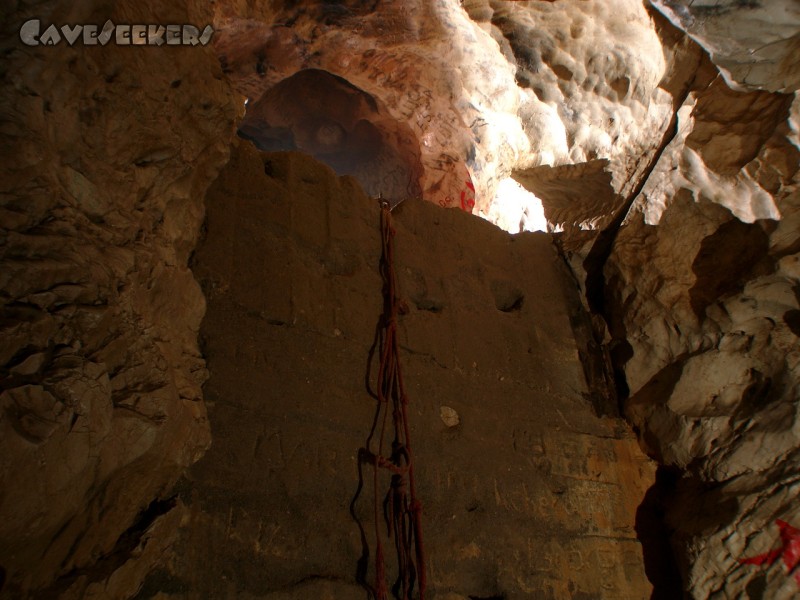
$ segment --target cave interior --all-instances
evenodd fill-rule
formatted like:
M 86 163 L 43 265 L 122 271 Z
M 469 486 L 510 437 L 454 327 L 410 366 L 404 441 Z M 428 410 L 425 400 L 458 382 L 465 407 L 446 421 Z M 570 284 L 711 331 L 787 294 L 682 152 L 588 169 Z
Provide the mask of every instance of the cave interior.
M 176 0 L 165 5 L 152 0 L 47 0 L 1 6 L 3 183 L 0 217 L 0 598 L 167 600 L 195 599 L 550 600 L 790 599 L 800 596 L 800 6 L 793 0 L 764 2 L 669 0 Z

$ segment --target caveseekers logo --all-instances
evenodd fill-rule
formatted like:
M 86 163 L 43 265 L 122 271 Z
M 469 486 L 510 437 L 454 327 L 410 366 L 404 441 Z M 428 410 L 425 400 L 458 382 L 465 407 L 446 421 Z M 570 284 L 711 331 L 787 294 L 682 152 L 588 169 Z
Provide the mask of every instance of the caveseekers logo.
M 63 41 L 71 46 L 78 42 L 88 46 L 105 45 L 112 41 L 117 45 L 140 45 L 159 46 L 163 45 L 204 46 L 209 43 L 214 32 L 212 26 L 208 25 L 201 31 L 193 25 L 157 25 L 149 24 L 145 25 L 115 24 L 109 19 L 101 28 L 96 24 L 76 25 L 62 25 L 58 27 L 52 23 L 43 30 L 40 19 L 31 19 L 22 24 L 19 33 L 21 41 L 28 46 L 55 46 Z

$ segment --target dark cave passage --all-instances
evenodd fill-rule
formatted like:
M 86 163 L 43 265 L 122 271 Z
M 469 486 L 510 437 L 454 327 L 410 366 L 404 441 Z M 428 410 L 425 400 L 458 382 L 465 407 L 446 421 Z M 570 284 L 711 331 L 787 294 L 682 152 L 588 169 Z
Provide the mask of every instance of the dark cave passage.
M 418 141 L 408 125 L 393 119 L 375 98 L 342 78 L 319 69 L 305 69 L 285 79 L 270 89 L 259 100 L 248 103 L 246 116 L 239 127 L 239 136 L 252 141 L 260 149 L 266 151 L 301 150 L 333 168 L 340 175 L 350 175 L 356 178 L 367 193 L 374 197 L 380 196 L 395 202 L 421 195 L 419 180 L 422 174 Z

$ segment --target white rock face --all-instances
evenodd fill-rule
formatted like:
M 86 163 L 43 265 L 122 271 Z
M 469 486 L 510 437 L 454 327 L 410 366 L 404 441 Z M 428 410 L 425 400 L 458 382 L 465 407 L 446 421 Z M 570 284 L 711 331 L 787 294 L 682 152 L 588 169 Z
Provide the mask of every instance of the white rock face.
M 770 91 L 791 92 L 800 88 L 800 5 L 794 0 L 743 1 L 735 0 L 651 0 L 652 4 L 708 51 L 713 61 L 718 67 L 731 87 L 741 86 L 746 89 L 762 89 Z
M 507 231 L 514 233 L 525 231 L 548 231 L 548 223 L 541 200 L 513 179 L 509 177 L 500 181 L 497 188 L 495 197 L 488 211 L 484 216 L 490 221 Z
M 742 145 L 748 141 L 740 139 L 735 132 L 714 135 L 710 142 L 699 148 L 694 144 L 686 144 L 690 134 L 697 132 L 694 112 L 697 102 L 696 94 L 692 94 L 678 111 L 678 134 L 668 146 L 645 185 L 641 195 L 637 200 L 634 208 L 643 210 L 645 221 L 649 224 L 656 225 L 677 189 L 688 190 L 696 201 L 702 198 L 726 207 L 741 221 L 751 223 L 759 219 L 780 219 L 780 212 L 770 191 L 761 187 L 751 174 L 744 169 L 732 174 L 728 168 L 721 173 L 709 168 L 702 155 L 714 154 L 714 160 L 726 157 L 736 161 L 736 155 L 743 153 Z M 711 149 L 712 144 L 718 148 Z
M 733 92 L 717 81 L 681 109 L 684 124 L 670 147 L 666 149 L 618 236 L 605 267 L 607 317 L 615 343 L 626 349 L 618 360 L 631 393 L 625 409 L 653 457 L 683 473 L 668 504 L 668 523 L 676 532 L 672 542 L 685 553 L 681 559 L 685 585 L 695 598 L 709 597 L 716 588 L 733 595 L 738 590 L 766 589 L 764 597 L 789 598 L 797 594 L 796 583 L 777 567 L 763 574 L 738 559 L 762 553 L 777 543 L 776 519 L 797 523 L 798 440 L 800 421 L 797 410 L 800 369 L 799 219 L 797 117 L 800 101 L 793 96 Z M 728 134 L 723 145 L 706 135 L 710 119 L 724 123 Z M 755 150 L 742 151 L 747 144 L 760 144 Z M 689 519 L 692 504 L 699 507 Z
M 647 11 L 640 1 L 582 2 L 569 12 L 557 3 L 474 2 L 397 0 L 381 4 L 381 11 L 366 14 L 351 6 L 332 13 L 284 8 L 262 14 L 251 8 L 218 7 L 219 37 L 216 44 L 229 73 L 243 95 L 255 100 L 280 81 L 303 69 L 320 69 L 341 77 L 370 96 L 392 118 L 409 125 L 418 143 L 423 172 L 419 175 L 419 189 L 424 199 L 446 206 L 472 211 L 491 219 L 502 213 L 514 232 L 525 218 L 523 205 L 514 216 L 507 207 L 492 209 L 500 184 L 515 171 L 543 165 L 573 164 L 596 158 L 609 159 L 616 189 L 623 188 L 639 155 L 647 152 L 669 123 L 673 98 L 658 86 L 667 69 L 660 41 Z M 393 187 L 405 190 L 407 181 Z M 383 188 L 392 188 L 394 182 L 386 181 Z M 288 19 L 293 23 L 290 32 L 285 25 Z

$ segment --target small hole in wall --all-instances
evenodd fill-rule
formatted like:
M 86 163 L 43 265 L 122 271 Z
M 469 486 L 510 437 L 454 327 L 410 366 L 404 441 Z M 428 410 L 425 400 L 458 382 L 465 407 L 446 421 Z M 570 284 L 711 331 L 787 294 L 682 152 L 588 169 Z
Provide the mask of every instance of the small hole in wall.
M 428 298 L 423 298 L 415 301 L 415 305 L 418 310 L 422 310 L 438 314 L 442 312 L 444 305 L 443 303 L 434 299 Z
M 520 291 L 512 297 L 508 299 L 504 305 L 498 307 L 498 309 L 504 312 L 513 312 L 521 310 L 524 302 L 524 296 Z
M 796 336 L 800 337 L 800 310 L 790 310 L 784 313 L 783 318 L 784 321 L 789 328 Z
M 749 581 L 745 587 L 746 597 L 753 600 L 765 598 L 765 596 L 767 585 L 767 579 L 765 574 L 759 574 Z
M 520 311 L 524 304 L 524 293 L 510 282 L 499 282 L 497 281 L 492 283 L 491 288 L 494 298 L 496 307 L 499 311 L 507 313 Z

